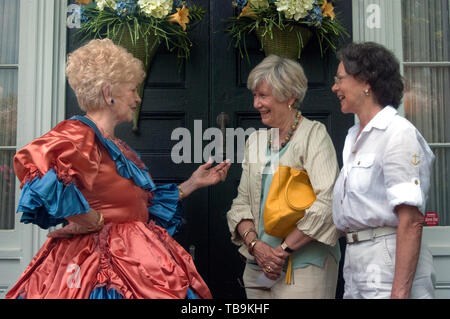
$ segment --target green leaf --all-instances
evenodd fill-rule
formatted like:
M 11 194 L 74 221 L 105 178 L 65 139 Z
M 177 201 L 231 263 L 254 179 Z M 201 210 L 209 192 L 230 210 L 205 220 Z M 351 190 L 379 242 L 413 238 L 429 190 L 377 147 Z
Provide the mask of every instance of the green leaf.
M 201 21 L 206 11 L 202 7 L 195 5 L 189 8 L 189 17 L 191 20 L 188 26 L 188 30 L 184 32 L 178 24 L 168 22 L 165 18 L 163 19 L 145 16 L 139 9 L 134 16 L 120 17 L 115 10 L 107 7 L 102 11 L 98 10 L 95 3 L 93 2 L 83 7 L 83 13 L 88 22 L 84 22 L 77 34 L 82 37 L 82 41 L 94 38 L 103 38 L 107 37 L 120 42 L 126 30 L 131 36 L 132 43 L 136 44 L 139 39 L 144 39 L 147 53 L 162 41 L 169 51 L 177 51 L 177 56 L 184 59 L 188 58 L 193 44 L 187 31 L 191 30 Z M 152 43 L 149 49 L 149 40 L 145 38 L 152 34 L 157 37 L 157 41 Z M 175 7 L 169 15 L 176 12 Z

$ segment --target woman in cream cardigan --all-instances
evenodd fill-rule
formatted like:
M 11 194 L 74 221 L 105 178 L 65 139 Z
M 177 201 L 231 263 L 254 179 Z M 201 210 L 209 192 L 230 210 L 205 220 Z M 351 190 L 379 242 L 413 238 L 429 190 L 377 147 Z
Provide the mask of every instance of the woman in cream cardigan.
M 338 173 L 338 167 L 335 150 L 324 125 L 316 121 L 312 121 L 302 116 L 299 108 L 307 89 L 307 80 L 301 66 L 295 61 L 272 55 L 266 58 L 250 72 L 247 84 L 254 97 L 254 108 L 260 113 L 262 122 L 273 129 L 257 131 L 247 139 L 245 159 L 242 165 L 243 169 L 237 196 L 227 214 L 228 223 L 233 243 L 241 246 L 239 251 L 247 259 L 243 278 L 248 298 L 274 299 L 289 298 L 335 298 L 340 252 L 338 240 L 340 234 L 334 226 L 332 218 L 332 196 L 334 183 Z M 275 172 L 278 166 L 288 166 L 308 173 L 316 198 L 313 204 L 306 210 L 303 218 L 298 221 L 295 229 L 284 238 L 272 237 L 265 232 L 263 218 L 265 202 Z M 288 256 L 292 256 L 291 283 L 287 284 L 285 280 Z M 261 281 L 262 275 L 276 283 L 269 289 L 261 289 L 264 285 Z

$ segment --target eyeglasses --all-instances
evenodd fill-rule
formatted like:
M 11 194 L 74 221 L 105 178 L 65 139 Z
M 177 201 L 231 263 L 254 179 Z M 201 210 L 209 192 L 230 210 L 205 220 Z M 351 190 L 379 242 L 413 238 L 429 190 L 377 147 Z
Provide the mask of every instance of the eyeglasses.
M 342 76 L 337 75 L 335 76 L 334 77 L 334 83 L 337 85 L 339 85 L 343 79 L 349 76 L 350 75 L 340 75 Z

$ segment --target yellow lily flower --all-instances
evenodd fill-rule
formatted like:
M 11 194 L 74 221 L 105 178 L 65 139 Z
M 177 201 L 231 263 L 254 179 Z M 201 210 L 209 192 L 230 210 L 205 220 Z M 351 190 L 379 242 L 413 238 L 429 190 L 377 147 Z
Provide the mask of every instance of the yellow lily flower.
M 168 21 L 171 22 L 177 22 L 182 28 L 184 32 L 186 29 L 186 24 L 190 21 L 188 17 L 189 15 L 189 10 L 183 5 L 184 6 L 180 9 L 181 8 L 176 8 L 177 12 L 168 17 Z
M 334 8 L 332 4 L 333 3 L 328 3 L 327 0 L 324 0 L 324 2 L 322 6 L 321 7 L 323 16 L 327 16 L 331 18 L 331 20 L 334 20 L 335 18 Z
M 250 7 L 249 2 L 242 10 L 241 14 L 238 17 L 238 19 L 243 16 L 251 17 L 256 19 L 257 17 L 253 10 Z
M 92 0 L 76 0 L 77 3 L 84 5 L 86 5 L 92 2 Z

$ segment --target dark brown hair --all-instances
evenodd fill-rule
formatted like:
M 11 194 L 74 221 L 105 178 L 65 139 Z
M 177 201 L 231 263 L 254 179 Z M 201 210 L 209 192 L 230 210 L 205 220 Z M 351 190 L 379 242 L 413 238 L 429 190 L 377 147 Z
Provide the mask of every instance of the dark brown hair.
M 397 109 L 403 96 L 404 86 L 403 79 L 400 73 L 400 69 L 399 62 L 392 52 L 381 45 L 373 42 L 366 42 L 364 43 L 351 43 L 338 51 L 337 56 L 340 61 L 342 61 L 347 73 L 359 79 L 368 83 L 371 87 L 372 93 L 379 104 L 383 107 L 390 105 Z

